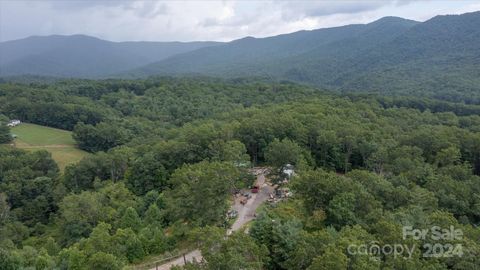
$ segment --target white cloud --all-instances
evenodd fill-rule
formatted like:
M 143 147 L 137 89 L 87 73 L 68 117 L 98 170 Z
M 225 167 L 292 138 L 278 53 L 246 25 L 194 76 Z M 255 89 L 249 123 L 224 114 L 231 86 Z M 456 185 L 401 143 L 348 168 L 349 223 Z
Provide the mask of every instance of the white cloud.
M 356 14 L 361 12 L 373 10 L 381 7 L 387 5 L 394 3 L 396 1 L 387 0 L 382 1 L 309 1 L 297 1 L 293 2 L 283 1 L 278 1 L 282 6 L 283 16 L 288 19 L 293 18 L 326 16 L 336 14 Z
M 382 17 L 391 15 L 420 20 L 425 20 L 437 14 L 458 13 L 479 10 L 479 5 L 468 1 L 439 1 L 401 1 L 397 0 L 371 1 L 288 1 L 279 0 L 259 1 L 106 1 L 10 1 L 1 0 L 0 5 L 0 40 L 8 40 L 21 38 L 32 35 L 69 34 L 85 34 L 116 41 L 131 40 L 181 41 L 202 40 L 215 40 L 226 41 L 247 36 L 263 37 L 307 29 L 337 26 L 354 23 L 366 23 Z

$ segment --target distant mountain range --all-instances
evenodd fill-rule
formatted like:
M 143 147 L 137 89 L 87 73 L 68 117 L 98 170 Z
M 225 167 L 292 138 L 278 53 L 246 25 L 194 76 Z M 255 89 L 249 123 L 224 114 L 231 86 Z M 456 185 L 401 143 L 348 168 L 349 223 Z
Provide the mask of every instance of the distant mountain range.
M 161 61 L 139 68 L 135 72 L 140 75 L 190 73 L 195 73 L 225 76 L 241 76 L 253 74 L 297 79 L 297 75 L 301 77 L 308 74 L 298 74 L 299 70 L 308 67 L 313 67 L 317 69 L 325 63 L 337 62 L 341 59 L 348 59 L 363 54 L 365 49 L 371 48 L 391 40 L 417 24 L 418 22 L 392 17 L 386 17 L 369 24 L 361 24 L 307 31 L 303 31 L 266 38 L 258 38 L 248 37 L 230 42 L 213 48 L 208 47 L 171 57 Z
M 55 35 L 42 37 L 36 36 L 18 40 L 4 42 L 0 43 L 0 76 L 28 75 L 37 75 L 63 77 L 75 77 L 92 78 L 103 77 L 129 70 L 176 55 L 208 46 L 214 46 L 222 43 L 216 42 L 112 42 L 88 36 L 82 35 L 64 36 Z
M 0 43 L 0 75 L 10 75 L 31 74 L 57 76 L 90 77 L 144 77 L 154 75 L 190 75 L 195 74 L 222 77 L 234 77 L 257 76 L 281 80 L 290 80 L 343 91 L 377 91 L 385 93 L 436 93 L 441 96 L 480 90 L 480 11 L 458 15 L 437 16 L 425 22 L 420 22 L 394 17 L 386 17 L 368 24 L 360 24 L 299 32 L 264 38 L 248 37 L 226 43 L 206 42 L 178 43 L 146 42 L 110 42 L 84 36 L 68 36 L 32 37 L 26 39 Z

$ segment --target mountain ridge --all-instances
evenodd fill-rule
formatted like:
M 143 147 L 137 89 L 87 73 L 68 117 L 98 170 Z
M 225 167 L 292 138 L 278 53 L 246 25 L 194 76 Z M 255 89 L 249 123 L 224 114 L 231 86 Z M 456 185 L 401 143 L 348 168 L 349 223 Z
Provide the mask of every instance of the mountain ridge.
M 162 74 L 173 75 L 179 73 L 198 73 L 215 76 L 223 76 L 226 70 L 231 70 L 230 73 L 234 76 L 248 75 L 242 69 L 242 65 L 247 65 L 251 68 L 256 66 L 255 73 L 265 69 L 264 65 L 272 61 L 284 61 L 287 57 L 299 56 L 310 51 L 317 50 L 322 50 L 329 53 L 326 47 L 330 44 L 351 38 L 362 34 L 366 31 L 382 28 L 384 24 L 388 24 L 392 27 L 398 27 L 404 30 L 409 27 L 418 23 L 415 21 L 393 17 L 385 17 L 368 24 L 352 24 L 330 28 L 326 28 L 311 30 L 305 30 L 265 38 L 243 39 L 236 40 L 222 45 L 214 49 L 204 48 L 182 54 L 172 56 L 157 63 L 150 64 L 137 70 L 138 75 L 147 75 Z M 228 63 L 217 64 L 220 59 Z M 215 65 L 219 66 L 216 71 Z M 268 76 L 273 74 L 264 74 Z M 248 62 L 252 60 L 256 62 Z
M 152 42 L 111 42 L 87 36 L 77 35 L 52 50 L 49 42 L 39 43 L 36 48 L 28 51 L 28 44 L 16 47 L 16 51 L 25 51 L 31 53 L 26 57 L 12 60 L 13 54 L 0 60 L 0 75 L 32 74 L 46 76 L 101 78 L 142 78 L 150 76 L 176 76 L 195 75 L 227 78 L 258 77 L 292 81 L 341 92 L 379 92 L 385 94 L 408 94 L 423 95 L 456 100 L 472 91 L 480 91 L 480 34 L 480 11 L 457 15 L 440 15 L 423 22 L 388 16 L 366 24 L 354 24 L 329 28 L 305 30 L 263 38 L 246 37 L 223 43 L 215 42 L 195 42 L 191 43 L 171 42 L 162 43 Z M 0 53 L 7 54 L 3 48 L 5 43 L 0 43 Z M 32 37 L 33 40 L 41 40 L 46 37 Z M 66 38 L 56 35 L 54 39 Z M 77 38 L 84 42 L 76 42 Z
M 480 12 L 472 12 L 459 15 L 440 15 L 424 22 L 418 22 L 396 17 L 385 17 L 367 24 L 359 24 L 330 28 L 296 32 L 286 35 L 244 41 L 241 48 L 232 42 L 215 47 L 205 48 L 172 56 L 163 60 L 127 72 L 133 77 L 143 77 L 153 75 L 177 75 L 196 74 L 223 77 L 264 76 L 277 80 L 288 80 L 344 92 L 371 91 L 386 94 L 397 94 L 402 93 L 431 96 L 456 100 L 460 96 L 465 97 L 467 92 L 480 91 L 480 46 Z
M 28 74 L 48 76 L 69 77 L 79 77 L 92 78 L 106 76 L 161 60 L 175 54 L 197 49 L 202 47 L 219 45 L 221 42 L 160 42 L 138 41 L 114 42 L 80 34 L 78 35 L 67 35 L 33 36 L 18 40 L 8 41 L 0 43 L 0 76 L 11 76 Z

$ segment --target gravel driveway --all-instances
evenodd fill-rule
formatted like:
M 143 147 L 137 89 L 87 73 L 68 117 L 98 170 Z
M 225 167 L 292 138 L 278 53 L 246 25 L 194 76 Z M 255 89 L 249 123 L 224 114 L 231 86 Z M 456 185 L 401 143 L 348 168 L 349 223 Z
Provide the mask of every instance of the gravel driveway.
M 252 196 L 244 206 L 240 202 L 240 198 L 235 199 L 235 202 L 232 208 L 238 211 L 237 219 L 232 226 L 232 228 L 227 231 L 227 235 L 242 228 L 245 224 L 254 219 L 255 215 L 254 216 L 255 212 L 259 206 L 269 198 L 269 194 L 274 192 L 274 188 L 266 183 L 265 178 L 266 169 L 262 168 L 257 168 L 253 170 L 257 175 L 256 186 L 257 184 L 260 188 L 259 192 L 252 194 Z M 185 261 L 190 262 L 194 260 L 199 261 L 203 258 L 201 254 L 200 250 L 197 249 L 185 254 L 185 258 L 182 256 L 167 263 L 158 266 L 151 269 L 152 270 L 169 270 L 173 266 L 181 266 L 185 264 Z

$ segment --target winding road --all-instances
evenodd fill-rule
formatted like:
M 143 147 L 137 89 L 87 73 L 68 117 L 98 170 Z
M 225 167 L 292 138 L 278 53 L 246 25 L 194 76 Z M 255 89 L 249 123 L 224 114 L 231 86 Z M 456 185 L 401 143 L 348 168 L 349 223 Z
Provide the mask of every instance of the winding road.
M 258 207 L 269 198 L 269 194 L 273 192 L 274 188 L 266 183 L 265 179 L 266 169 L 264 168 L 256 168 L 252 171 L 257 175 L 256 186 L 257 184 L 260 188 L 259 192 L 252 194 L 252 196 L 244 206 L 240 202 L 241 198 L 236 198 L 234 203 L 233 208 L 238 211 L 238 215 L 236 220 L 232 226 L 227 232 L 228 235 L 235 231 L 239 230 L 247 223 L 255 218 L 255 213 Z M 153 270 L 168 270 L 174 266 L 181 266 L 185 264 L 185 262 L 200 261 L 203 259 L 202 255 L 200 250 L 196 249 L 185 254 L 185 255 L 163 264 L 150 269 Z

